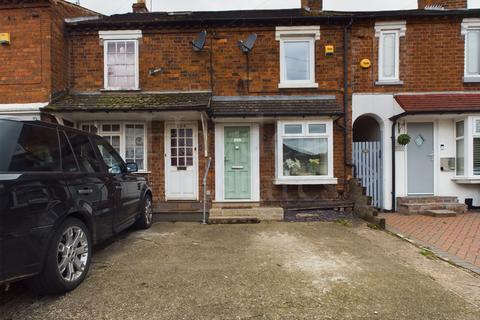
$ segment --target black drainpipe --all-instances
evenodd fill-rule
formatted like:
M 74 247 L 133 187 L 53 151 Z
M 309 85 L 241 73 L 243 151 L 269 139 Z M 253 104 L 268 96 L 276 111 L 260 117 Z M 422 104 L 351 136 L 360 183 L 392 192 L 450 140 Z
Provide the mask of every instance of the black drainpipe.
M 392 212 L 396 212 L 396 166 L 395 147 L 396 143 L 395 134 L 395 129 L 397 124 L 397 120 L 396 118 L 393 122 L 391 131 L 391 135 L 392 151 L 391 149 L 392 155 Z
M 354 166 L 348 157 L 348 131 L 349 129 L 348 124 L 349 114 L 348 109 L 349 103 L 349 95 L 348 88 L 349 90 L 348 75 L 348 61 L 349 43 L 348 45 L 349 37 L 349 30 L 353 23 L 353 19 L 351 19 L 349 23 L 345 26 L 344 31 L 344 53 L 343 57 L 344 67 L 343 71 L 344 75 L 343 83 L 344 85 L 343 91 L 343 95 L 344 127 L 344 170 L 345 174 L 344 179 L 345 188 L 347 185 L 346 175 L 347 171 L 347 166 L 353 167 Z

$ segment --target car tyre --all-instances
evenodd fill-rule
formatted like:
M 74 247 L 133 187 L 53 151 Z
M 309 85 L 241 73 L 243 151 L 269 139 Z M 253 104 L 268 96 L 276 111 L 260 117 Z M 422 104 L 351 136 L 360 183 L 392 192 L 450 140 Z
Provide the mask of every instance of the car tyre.
M 148 229 L 152 226 L 153 222 L 153 215 L 152 198 L 151 196 L 147 194 L 144 198 L 142 202 L 141 211 L 140 216 L 138 217 L 134 227 L 141 230 Z
M 43 272 L 37 276 L 33 278 L 29 281 L 29 287 L 36 293 L 41 295 L 60 294 L 73 290 L 81 284 L 85 278 L 90 268 L 92 251 L 92 240 L 91 233 L 87 227 L 81 220 L 74 218 L 69 218 L 57 228 L 48 247 Z

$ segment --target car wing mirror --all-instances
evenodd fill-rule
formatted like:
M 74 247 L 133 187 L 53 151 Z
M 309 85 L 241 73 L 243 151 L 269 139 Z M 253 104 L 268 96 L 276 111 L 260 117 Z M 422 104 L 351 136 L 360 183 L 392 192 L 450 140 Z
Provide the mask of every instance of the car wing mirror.
M 135 163 L 128 163 L 126 164 L 127 168 L 127 172 L 129 173 L 133 173 L 138 172 L 138 165 Z

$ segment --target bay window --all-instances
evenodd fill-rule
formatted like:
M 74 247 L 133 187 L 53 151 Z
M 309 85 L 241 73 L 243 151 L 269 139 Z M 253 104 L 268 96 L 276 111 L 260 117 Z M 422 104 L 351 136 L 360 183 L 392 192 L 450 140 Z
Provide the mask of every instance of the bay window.
M 333 141 L 332 124 L 331 120 L 322 120 L 320 121 L 279 121 L 277 125 L 277 131 L 278 135 L 277 142 L 277 184 L 335 184 L 337 180 L 333 178 Z
M 464 139 L 465 132 L 464 121 L 460 121 L 456 122 L 456 174 L 457 176 L 461 176 L 465 175 L 465 137 Z
M 139 171 L 146 171 L 147 166 L 146 155 L 146 125 L 143 123 L 117 122 L 96 122 L 92 123 L 83 123 L 80 125 L 80 129 L 89 132 L 95 133 L 107 140 L 112 146 L 126 162 L 136 163 L 138 167 Z

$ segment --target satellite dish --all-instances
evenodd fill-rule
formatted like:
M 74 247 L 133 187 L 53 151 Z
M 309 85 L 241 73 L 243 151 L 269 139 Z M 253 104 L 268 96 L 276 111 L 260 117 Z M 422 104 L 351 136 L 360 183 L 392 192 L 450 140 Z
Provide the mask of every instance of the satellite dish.
M 241 40 L 239 42 L 238 40 L 238 45 L 242 52 L 247 53 L 248 53 L 253 50 L 255 43 L 257 39 L 257 34 L 253 34 L 255 33 L 252 34 L 251 33 L 245 42 Z
M 204 47 L 206 42 L 207 32 L 205 29 L 198 34 L 198 38 L 192 41 L 193 50 L 198 52 L 202 50 Z

